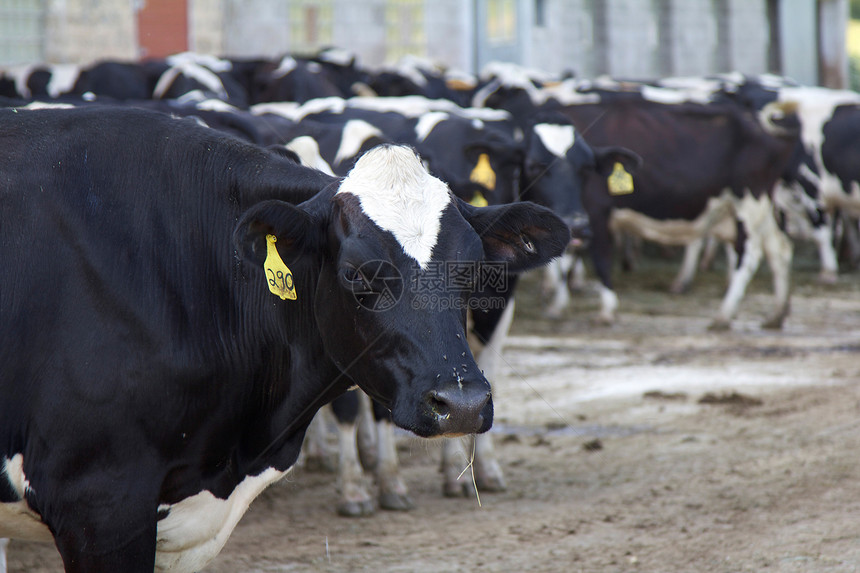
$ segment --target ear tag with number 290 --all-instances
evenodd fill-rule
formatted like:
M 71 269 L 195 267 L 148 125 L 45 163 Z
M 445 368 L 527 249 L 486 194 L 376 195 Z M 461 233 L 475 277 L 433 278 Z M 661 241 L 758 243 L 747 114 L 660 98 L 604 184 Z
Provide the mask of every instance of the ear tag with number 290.
M 267 254 L 264 264 L 264 269 L 269 290 L 283 300 L 296 300 L 297 296 L 292 274 L 281 258 L 275 245 L 277 238 L 270 234 L 266 236 L 267 246 Z

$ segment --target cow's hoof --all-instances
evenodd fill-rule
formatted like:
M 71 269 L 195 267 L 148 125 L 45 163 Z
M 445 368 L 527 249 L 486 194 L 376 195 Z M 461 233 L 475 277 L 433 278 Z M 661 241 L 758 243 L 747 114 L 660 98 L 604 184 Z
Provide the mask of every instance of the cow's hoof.
M 491 476 L 485 476 L 477 480 L 478 484 L 478 491 L 483 492 L 497 493 L 506 491 L 506 484 L 503 477 L 500 475 L 493 475 Z
M 476 497 L 476 492 L 475 487 L 470 478 L 468 481 L 462 480 L 452 483 L 446 482 L 443 487 L 443 496 L 453 498 L 460 497 Z
M 833 285 L 837 283 L 838 279 L 837 272 L 833 271 L 821 271 L 817 277 L 817 281 L 821 284 L 829 285 Z
M 379 500 L 380 508 L 393 511 L 408 511 L 415 508 L 415 504 L 411 497 L 405 494 L 401 494 L 393 492 L 380 493 Z
M 549 320 L 557 320 L 561 319 L 563 313 L 563 309 L 559 307 L 554 306 L 550 306 L 545 309 L 543 314 L 545 318 Z
M 769 318 L 762 323 L 761 326 L 762 329 L 773 330 L 781 330 L 783 325 L 784 319 L 784 315 L 778 315 Z
M 678 294 L 676 295 L 684 294 L 688 291 L 689 287 L 689 283 L 683 283 L 673 282 L 669 290 L 671 294 Z
M 591 318 L 590 322 L 592 326 L 599 327 L 608 327 L 612 326 L 615 322 L 614 317 L 608 317 L 604 315 L 598 315 Z
M 372 500 L 363 500 L 361 501 L 344 501 L 338 504 L 337 509 L 338 516 L 346 517 L 363 517 L 373 515 L 375 512 L 375 507 Z
M 712 332 L 724 332 L 730 330 L 730 322 L 722 318 L 717 318 L 712 321 L 708 327 L 708 330 Z

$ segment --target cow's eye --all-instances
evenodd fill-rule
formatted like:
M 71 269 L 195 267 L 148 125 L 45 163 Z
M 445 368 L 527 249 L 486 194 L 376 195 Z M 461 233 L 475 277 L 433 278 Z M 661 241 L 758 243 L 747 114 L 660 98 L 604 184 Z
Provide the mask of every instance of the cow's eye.
M 366 284 L 365 279 L 361 273 L 357 268 L 349 267 L 344 270 L 343 275 L 344 280 L 348 283 L 352 285 L 361 285 Z
M 532 242 L 529 237 L 524 234 L 520 236 L 520 238 L 522 243 L 525 249 L 530 253 L 535 253 L 536 250 Z

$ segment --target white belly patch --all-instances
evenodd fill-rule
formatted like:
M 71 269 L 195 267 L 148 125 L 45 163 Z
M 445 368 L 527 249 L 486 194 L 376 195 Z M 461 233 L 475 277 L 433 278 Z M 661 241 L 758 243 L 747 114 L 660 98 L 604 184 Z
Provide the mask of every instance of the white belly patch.
M 27 491 L 31 489 L 23 470 L 23 454 L 16 454 L 10 459 L 4 459 L 0 479 L 7 479 L 17 494 L 23 500 L 14 502 L 0 504 L 0 538 L 9 537 L 34 541 L 52 541 L 52 535 L 37 513 L 31 510 L 23 499 Z
M 270 468 L 256 476 L 248 476 L 237 486 L 226 500 L 217 498 L 207 490 L 174 504 L 160 506 L 159 511 L 169 510 L 168 516 L 158 522 L 156 564 L 155 571 L 169 571 L 173 573 L 193 573 L 202 569 L 220 552 L 233 530 L 252 502 L 266 487 L 284 477 L 287 473 Z
M 233 491 L 227 499 L 218 499 L 210 492 L 204 491 L 172 505 L 159 506 L 159 511 L 169 511 L 168 516 L 158 522 L 156 542 L 156 571 L 168 571 L 172 573 L 193 573 L 202 569 L 220 552 L 235 527 L 254 499 L 267 487 L 285 476 L 288 472 L 270 468 L 255 476 L 247 476 Z M 28 507 L 26 501 L 0 503 L 0 538 L 11 538 L 35 541 L 52 541 L 53 537 L 49 529 L 41 520 L 40 516 Z M 2 476 L 9 480 L 18 493 L 22 495 L 29 485 L 22 471 L 22 456 L 18 454 L 4 463 Z

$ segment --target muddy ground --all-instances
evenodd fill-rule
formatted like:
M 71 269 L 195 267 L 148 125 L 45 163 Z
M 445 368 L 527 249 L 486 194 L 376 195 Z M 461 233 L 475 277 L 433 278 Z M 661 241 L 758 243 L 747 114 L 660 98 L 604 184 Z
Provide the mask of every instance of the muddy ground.
M 609 329 L 590 324 L 599 304 L 595 294 L 582 295 L 560 321 L 546 321 L 539 315 L 537 278 L 525 280 L 502 375 L 494 382 L 497 447 L 508 482 L 507 492 L 460 499 L 441 498 L 441 477 L 437 472 L 439 443 L 403 436 L 399 447 L 403 469 L 418 508 L 408 513 L 381 513 L 365 519 L 345 519 L 334 514 L 334 476 L 299 469 L 258 498 L 208 572 L 473 571 L 592 572 L 638 571 L 670 572 L 839 572 L 860 571 L 860 273 L 843 274 L 835 286 L 818 285 L 813 254 L 800 248 L 795 264 L 792 312 L 782 332 L 764 331 L 757 326 L 769 311 L 769 276 L 760 270 L 730 332 L 710 333 L 705 329 L 718 307 L 724 284 L 722 268 L 701 275 L 687 296 L 666 294 L 677 264 L 652 257 L 631 274 L 619 274 L 620 321 Z M 9 572 L 54 572 L 62 569 L 52 546 L 15 542 L 10 547 Z

